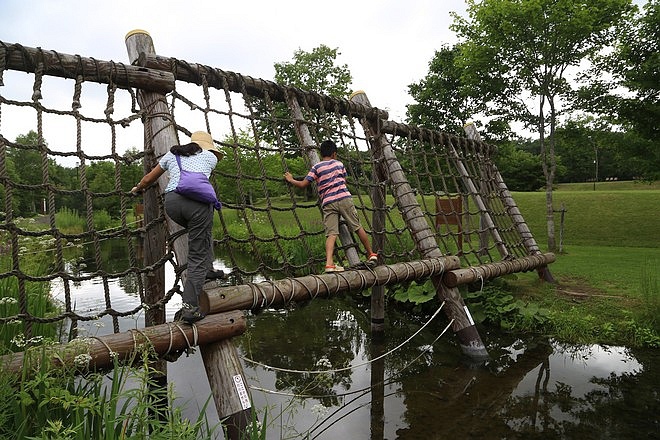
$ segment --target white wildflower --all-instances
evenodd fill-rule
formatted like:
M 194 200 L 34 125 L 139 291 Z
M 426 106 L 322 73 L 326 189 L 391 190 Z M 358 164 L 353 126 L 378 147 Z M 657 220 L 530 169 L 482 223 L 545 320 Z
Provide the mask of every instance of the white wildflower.
M 328 408 L 321 404 L 316 404 L 310 409 L 311 413 L 320 418 L 321 417 L 325 416 L 328 410 Z
M 325 356 L 322 356 L 316 363 L 316 367 L 319 368 L 331 369 L 332 368 L 332 364 L 329 359 Z
M 92 359 L 91 355 L 87 354 L 80 354 L 74 357 L 74 365 L 79 368 L 84 368 L 88 367 L 90 362 Z
M 27 343 L 27 342 L 24 335 L 22 334 L 18 334 L 13 338 L 12 338 L 10 342 L 20 348 L 24 347 Z
M 43 336 L 36 336 L 34 337 L 33 337 L 28 340 L 27 339 L 27 344 L 31 345 L 35 345 L 40 343 L 44 340 Z

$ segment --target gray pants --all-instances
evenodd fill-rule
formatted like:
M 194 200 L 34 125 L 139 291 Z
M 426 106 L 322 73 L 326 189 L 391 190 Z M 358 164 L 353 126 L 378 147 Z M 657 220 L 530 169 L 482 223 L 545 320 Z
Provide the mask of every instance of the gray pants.
M 165 209 L 167 214 L 174 222 L 187 229 L 188 237 L 188 250 L 187 275 L 182 296 L 183 302 L 196 307 L 199 303 L 198 298 L 202 291 L 207 272 L 212 268 L 214 258 L 212 232 L 214 210 L 212 205 L 191 200 L 174 192 L 167 192 L 165 196 Z

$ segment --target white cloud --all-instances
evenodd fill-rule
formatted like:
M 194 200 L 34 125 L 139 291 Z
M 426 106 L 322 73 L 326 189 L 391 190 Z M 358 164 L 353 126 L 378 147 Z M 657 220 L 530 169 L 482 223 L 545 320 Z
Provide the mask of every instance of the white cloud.
M 391 119 L 402 121 L 407 107 L 413 101 L 407 93 L 408 85 L 423 78 L 436 49 L 455 42 L 455 35 L 448 29 L 451 23 L 450 10 L 465 14 L 464 0 L 411 0 L 404 2 L 397 0 L 338 0 L 334 2 L 311 2 L 299 0 L 247 0 L 240 2 L 209 0 L 184 2 L 179 0 L 118 0 L 111 2 L 91 0 L 0 0 L 0 41 L 118 62 L 129 62 L 124 39 L 127 33 L 135 29 L 144 29 L 151 35 L 158 54 L 263 79 L 273 79 L 275 62 L 290 61 L 298 48 L 309 51 L 321 44 L 340 49 L 338 62 L 347 65 L 353 76 L 353 89 L 365 91 L 373 106 L 389 110 Z M 13 118 L 7 111 L 3 116 L 1 129 L 3 135 L 11 139 L 35 126 L 35 116 Z M 51 104 L 53 108 L 71 109 L 72 81 L 67 81 L 66 89 L 55 93 L 63 99 L 62 105 Z M 6 81 L 2 96 L 11 96 L 18 81 Z M 28 88 L 33 87 L 27 74 L 18 73 L 26 78 Z M 49 145 L 60 143 L 57 139 L 48 138 Z
M 299 0 L 266 0 L 231 2 L 214 0 L 183 2 L 179 0 L 121 0 L 110 2 L 87 0 L 39 0 L 27 2 L 23 0 L 3 0 L 0 9 L 0 40 L 106 60 L 127 62 L 124 40 L 126 33 L 134 29 L 144 29 L 150 33 L 159 54 L 271 80 L 275 62 L 290 61 L 296 49 L 310 50 L 321 44 L 339 48 L 341 56 L 339 61 L 347 64 L 355 79 L 354 88 L 365 90 L 375 106 L 388 109 L 402 117 L 410 100 L 407 94 L 407 85 L 424 77 L 436 48 L 454 42 L 449 11 L 464 12 L 464 1 L 408 0 L 365 1 L 341 0 L 333 2 L 310 2 Z

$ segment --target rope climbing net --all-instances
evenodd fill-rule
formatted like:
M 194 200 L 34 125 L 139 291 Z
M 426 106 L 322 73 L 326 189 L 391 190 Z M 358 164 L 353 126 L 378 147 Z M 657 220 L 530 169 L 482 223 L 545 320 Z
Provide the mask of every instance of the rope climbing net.
M 493 148 L 482 142 L 388 121 L 385 112 L 351 99 L 339 99 L 172 58 L 147 60 L 144 68 L 0 42 L 0 286 L 3 290 L 0 319 L 3 326 L 18 322 L 26 328 L 70 319 L 73 323 L 109 317 L 119 333 L 119 319 L 167 304 L 177 293 L 186 266 L 177 259 L 174 250 L 186 231 L 169 232 L 158 186 L 146 190 L 144 203 L 128 191 L 171 145 L 156 147 L 161 130 L 173 129 L 178 143 L 187 143 L 191 131 L 207 130 L 225 154 L 211 178 L 223 206 L 214 225 L 214 246 L 230 269 L 230 284 L 322 273 L 325 258 L 323 225 L 317 196 L 312 186 L 303 191 L 286 184 L 282 176 L 288 170 L 301 179 L 319 158 L 317 148 L 324 139 L 334 139 L 348 174 L 348 183 L 364 228 L 374 239 L 381 264 L 408 262 L 433 257 L 420 244 L 419 229 L 411 229 L 410 221 L 423 222 L 425 238 L 433 238 L 441 254 L 459 257 L 463 268 L 510 261 L 539 253 L 492 160 Z M 335 261 L 350 267 L 365 257 L 358 240 L 350 235 L 338 242 Z M 166 267 L 174 274 L 157 302 L 149 298 L 150 276 Z M 62 305 L 57 308 L 41 307 L 30 294 L 37 286 L 55 290 Z M 144 241 L 155 236 L 167 236 L 165 250 L 145 264 Z M 93 279 L 99 293 L 90 304 L 70 293 L 77 284 Z M 154 103 L 165 104 L 167 112 L 139 99 L 145 91 L 162 94 Z M 131 302 L 113 297 L 111 286 L 119 284 L 134 297 Z M 148 196 L 157 201 L 156 215 L 143 212 Z

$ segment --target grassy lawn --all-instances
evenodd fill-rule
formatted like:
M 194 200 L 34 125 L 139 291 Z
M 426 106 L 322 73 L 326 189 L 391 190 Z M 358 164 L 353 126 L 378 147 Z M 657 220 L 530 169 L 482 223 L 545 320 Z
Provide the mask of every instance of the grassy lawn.
M 659 285 L 660 263 L 660 184 L 651 185 L 628 182 L 601 182 L 593 192 L 593 183 L 559 185 L 553 196 L 556 210 L 563 204 L 566 210 L 563 239 L 563 252 L 556 254 L 557 260 L 549 266 L 558 283 L 554 286 L 547 286 L 537 280 L 535 273 L 519 274 L 510 283 L 518 295 L 528 300 L 538 302 L 551 311 L 554 331 L 559 338 L 572 342 L 597 343 L 612 343 L 641 346 L 660 346 L 660 327 L 657 317 L 660 312 L 660 289 Z M 541 248 L 547 248 L 547 236 L 545 218 L 545 194 L 541 192 L 512 194 Z M 559 245 L 560 214 L 556 213 L 556 238 Z

